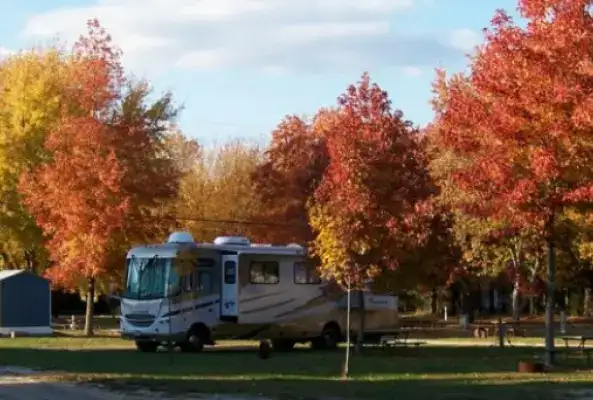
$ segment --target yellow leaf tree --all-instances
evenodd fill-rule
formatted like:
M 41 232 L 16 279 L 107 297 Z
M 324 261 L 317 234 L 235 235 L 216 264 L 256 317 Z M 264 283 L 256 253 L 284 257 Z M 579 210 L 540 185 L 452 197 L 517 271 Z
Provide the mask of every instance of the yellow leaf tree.
M 0 65 L 0 87 L 2 91 L 0 98 L 0 199 L 0 268 L 18 268 L 24 265 L 31 270 L 38 272 L 45 267 L 47 255 L 43 246 L 43 236 L 35 221 L 23 205 L 17 187 L 19 178 L 22 173 L 31 170 L 48 158 L 49 154 L 43 147 L 48 132 L 54 129 L 60 117 L 60 111 L 63 99 L 63 89 L 67 76 L 66 69 L 61 52 L 55 48 L 22 52 L 4 59 Z
M 251 177 L 262 156 L 262 151 L 258 145 L 236 140 L 225 144 L 204 149 L 189 140 L 185 145 L 191 148 L 181 152 L 189 163 L 185 166 L 186 172 L 181 181 L 177 204 L 178 225 L 192 232 L 197 241 L 210 241 L 221 235 L 239 235 L 252 236 L 254 226 L 233 221 L 250 221 L 257 215 L 260 206 L 251 183 Z

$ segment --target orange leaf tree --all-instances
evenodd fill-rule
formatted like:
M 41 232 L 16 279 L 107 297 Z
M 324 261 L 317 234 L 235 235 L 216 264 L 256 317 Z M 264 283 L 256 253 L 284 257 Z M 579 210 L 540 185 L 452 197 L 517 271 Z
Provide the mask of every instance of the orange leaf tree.
M 547 314 L 547 362 L 553 363 L 554 347 L 552 321 L 554 306 L 555 246 L 558 239 L 557 227 L 565 210 L 576 207 L 590 207 L 593 200 L 592 128 L 593 72 L 590 50 L 593 46 L 593 19 L 589 12 L 592 0 L 519 0 L 519 11 L 527 23 L 525 28 L 517 26 L 505 12 L 498 11 L 492 21 L 492 28 L 485 33 L 485 42 L 473 59 L 469 76 L 455 76 L 448 82 L 442 72 L 437 82 L 435 136 L 439 146 L 452 154 L 450 180 L 464 195 L 457 208 L 471 216 L 494 218 L 509 228 L 523 229 L 529 228 L 539 232 L 541 239 L 547 241 L 549 253 L 549 276 Z
M 69 60 L 70 84 L 64 88 L 66 101 L 63 105 L 62 116 L 56 129 L 49 133 L 45 145 L 52 155 L 51 161 L 36 168 L 33 172 L 22 177 L 20 188 L 26 204 L 48 238 L 47 247 L 55 264 L 47 272 L 52 281 L 58 286 L 75 289 L 84 281 L 87 285 L 87 309 L 85 330 L 88 335 L 92 335 L 92 325 L 95 284 L 98 278 L 107 273 L 110 237 L 124 227 L 126 214 L 130 205 L 130 198 L 123 189 L 127 166 L 118 157 L 118 142 L 121 137 L 121 131 L 106 123 L 121 96 L 124 79 L 123 71 L 119 61 L 119 52 L 112 47 L 109 36 L 100 28 L 97 20 L 89 22 L 89 33 L 78 41 Z
M 121 286 L 124 271 L 125 254 L 130 247 L 139 243 L 147 243 L 163 240 L 175 226 L 175 219 L 170 217 L 172 201 L 176 196 L 184 167 L 179 161 L 176 154 L 171 153 L 167 142 L 170 138 L 170 127 L 179 112 L 174 106 L 172 96 L 168 92 L 149 102 L 153 94 L 145 81 L 131 82 L 127 81 L 111 113 L 102 122 L 112 131 L 111 138 L 118 159 L 125 168 L 121 183 L 122 196 L 129 198 L 129 205 L 123 229 L 116 232 L 110 237 L 109 268 L 115 274 L 107 274 L 101 278 L 99 289 L 104 292 L 109 291 Z
M 288 243 L 292 242 L 304 244 L 313 238 L 308 222 L 306 205 L 312 196 L 320 181 L 327 164 L 327 152 L 322 128 L 329 121 L 328 112 L 321 112 L 312 123 L 295 116 L 287 116 L 277 127 L 272 134 L 272 140 L 265 152 L 265 159 L 257 168 L 252 177 L 254 190 L 264 210 L 258 218 L 269 223 L 269 225 L 255 227 L 258 240 L 279 243 Z
M 339 99 L 339 110 L 326 135 L 329 158 L 329 165 L 310 205 L 311 224 L 317 235 L 312 244 L 312 250 L 322 261 L 321 274 L 351 289 L 364 290 L 366 283 L 379 275 L 382 271 L 397 268 L 407 252 L 426 240 L 428 234 L 427 225 L 430 208 L 427 201 L 432 192 L 429 182 L 425 160 L 419 143 L 415 138 L 419 131 L 409 122 L 404 120 L 401 111 L 393 111 L 386 92 L 375 84 L 371 84 L 369 76 L 364 74 L 360 83 L 349 87 Z M 364 323 L 361 317 L 361 340 Z M 364 310 L 362 294 L 359 299 Z

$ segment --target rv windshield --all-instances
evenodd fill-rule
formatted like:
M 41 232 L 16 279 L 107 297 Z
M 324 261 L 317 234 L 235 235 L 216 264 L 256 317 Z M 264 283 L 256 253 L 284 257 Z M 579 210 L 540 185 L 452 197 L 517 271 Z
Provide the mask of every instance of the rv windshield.
M 127 273 L 126 290 L 123 297 L 134 299 L 157 299 L 166 297 L 168 287 L 167 282 L 167 277 L 170 273 L 171 259 L 155 257 L 149 258 L 137 258 L 133 257 L 127 260 Z M 170 276 L 168 281 L 176 281 L 174 277 Z

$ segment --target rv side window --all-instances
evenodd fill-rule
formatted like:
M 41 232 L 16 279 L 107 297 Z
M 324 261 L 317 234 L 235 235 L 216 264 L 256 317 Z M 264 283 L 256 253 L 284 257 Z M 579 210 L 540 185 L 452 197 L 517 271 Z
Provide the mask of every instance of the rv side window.
M 213 291 L 212 284 L 212 275 L 211 271 L 199 271 L 197 275 L 196 290 L 196 291 L 206 293 L 210 293 Z
M 227 284 L 235 284 L 236 282 L 236 265 L 234 261 L 226 261 L 224 265 L 224 283 Z
M 252 262 L 250 266 L 250 283 L 255 284 L 275 284 L 279 283 L 279 266 L 278 262 Z
M 195 279 L 194 277 L 195 273 L 195 271 L 193 272 L 188 274 L 183 277 L 183 287 L 184 291 L 189 292 L 193 291 Z
M 185 271 L 191 268 L 190 272 L 186 272 L 182 279 L 183 290 L 187 292 L 204 292 L 208 293 L 212 292 L 212 272 L 215 262 L 213 259 L 205 258 L 200 258 L 191 262 L 190 266 L 185 268 Z
M 307 263 L 303 262 L 294 262 L 294 284 L 320 284 L 321 280 L 317 271 L 315 267 Z

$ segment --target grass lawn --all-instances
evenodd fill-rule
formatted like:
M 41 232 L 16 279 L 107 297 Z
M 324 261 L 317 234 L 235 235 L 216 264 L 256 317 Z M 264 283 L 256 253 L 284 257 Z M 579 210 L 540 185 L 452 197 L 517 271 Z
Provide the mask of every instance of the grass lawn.
M 453 400 L 476 399 L 564 399 L 562 395 L 572 390 L 586 389 L 592 387 L 593 371 L 556 372 L 548 374 L 522 375 L 513 372 L 519 359 L 530 360 L 543 354 L 543 350 L 524 347 L 501 349 L 471 346 L 463 347 L 429 347 L 421 349 L 399 349 L 393 352 L 370 350 L 362 357 L 353 357 L 351 367 L 351 381 L 343 382 L 339 378 L 344 351 L 320 352 L 299 348 L 290 353 L 274 353 L 270 359 L 264 360 L 259 359 L 253 342 L 235 343 L 235 348 L 226 346 L 196 354 L 166 353 L 148 354 L 136 352 L 132 343 L 112 338 L 87 339 L 78 337 L 0 339 L 0 364 L 39 368 L 58 371 L 60 379 L 106 383 L 110 385 L 141 386 L 174 392 L 229 393 L 267 396 L 284 400 L 341 398 L 346 399 L 449 399 Z M 584 368 L 584 362 L 574 360 L 570 363 L 578 363 Z
M 448 337 L 446 338 L 441 338 L 427 339 L 427 340 L 445 344 L 447 343 L 469 345 L 481 345 L 485 346 L 494 345 L 498 346 L 499 341 L 498 337 L 491 337 L 484 339 L 478 339 L 470 337 Z M 533 346 L 545 346 L 545 338 L 541 337 L 511 337 L 510 339 L 511 345 L 524 346 L 522 345 Z M 555 346 L 563 349 L 565 345 L 565 341 L 557 337 L 565 335 L 556 335 Z M 593 346 L 593 341 L 586 341 L 586 347 Z M 571 342 L 570 345 L 575 346 L 577 342 Z M 508 346 L 508 342 L 505 340 L 505 346 Z M 569 333 L 565 336 L 571 336 Z

